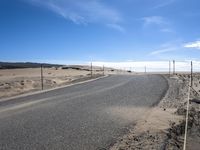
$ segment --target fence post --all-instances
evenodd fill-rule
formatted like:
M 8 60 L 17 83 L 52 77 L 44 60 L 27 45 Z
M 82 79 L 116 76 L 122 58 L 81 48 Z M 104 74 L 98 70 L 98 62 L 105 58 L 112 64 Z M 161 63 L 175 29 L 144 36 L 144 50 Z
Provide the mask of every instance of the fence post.
M 169 61 L 169 78 L 171 74 L 171 61 Z
M 173 60 L 173 75 L 175 75 L 175 60 Z
M 93 70 L 92 61 L 91 64 L 91 78 L 93 75 Z
M 105 75 L 105 69 L 103 64 L 103 75 Z
M 41 63 L 41 85 L 42 91 L 44 89 L 43 84 L 43 65 Z
M 191 87 L 193 87 L 193 62 L 191 60 Z

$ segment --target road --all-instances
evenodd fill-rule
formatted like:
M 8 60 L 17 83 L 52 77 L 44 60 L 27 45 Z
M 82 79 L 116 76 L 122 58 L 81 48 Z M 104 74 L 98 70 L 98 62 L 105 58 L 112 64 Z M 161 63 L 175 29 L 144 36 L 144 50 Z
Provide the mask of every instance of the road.
M 4 102 L 0 102 L 0 149 L 3 150 L 63 150 L 96 150 L 110 147 L 116 140 L 120 136 L 124 134 L 129 126 L 134 124 L 141 117 L 145 114 L 147 110 L 157 104 L 164 95 L 168 87 L 167 81 L 160 75 L 142 75 L 138 76 L 118 75 L 114 75 L 105 78 L 90 82 L 54 90 L 47 92 L 14 99 Z

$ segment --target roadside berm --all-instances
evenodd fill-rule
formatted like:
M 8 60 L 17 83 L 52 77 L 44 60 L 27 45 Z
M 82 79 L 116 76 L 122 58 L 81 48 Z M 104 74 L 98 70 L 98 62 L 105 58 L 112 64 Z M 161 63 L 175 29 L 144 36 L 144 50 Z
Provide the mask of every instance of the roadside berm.
M 185 130 L 187 101 L 190 100 L 189 107 L 189 113 L 188 122 L 187 135 L 186 150 L 195 150 L 199 149 L 200 145 L 200 104 L 198 103 L 200 99 L 200 74 L 195 74 L 193 80 L 193 85 L 190 89 L 190 75 L 186 74 L 176 74 L 169 77 L 168 75 L 164 75 L 169 84 L 169 88 L 166 94 L 159 104 L 148 111 L 146 115 L 138 121 L 136 125 L 132 126 L 127 134 L 119 138 L 117 142 L 109 150 L 137 150 L 141 149 L 148 150 L 182 150 L 184 143 L 184 138 Z

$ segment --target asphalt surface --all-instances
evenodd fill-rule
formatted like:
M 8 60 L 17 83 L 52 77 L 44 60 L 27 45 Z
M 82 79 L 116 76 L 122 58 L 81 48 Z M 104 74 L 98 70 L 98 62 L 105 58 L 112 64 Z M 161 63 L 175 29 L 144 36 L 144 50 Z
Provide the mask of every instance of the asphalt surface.
M 126 128 L 135 123 L 136 119 L 135 118 L 141 117 L 146 112 L 142 110 L 137 113 L 135 110 L 142 108 L 147 109 L 157 104 L 164 95 L 168 87 L 167 81 L 160 75 L 150 75 L 132 76 L 123 75 L 119 76 L 112 76 L 86 83 L 38 94 L 10 100 L 4 102 L 0 102 L 0 150 L 72 150 L 96 150 L 110 147 L 116 140 L 120 136 L 126 132 Z M 123 117 L 126 113 L 126 108 L 128 112 L 133 111 L 129 118 Z

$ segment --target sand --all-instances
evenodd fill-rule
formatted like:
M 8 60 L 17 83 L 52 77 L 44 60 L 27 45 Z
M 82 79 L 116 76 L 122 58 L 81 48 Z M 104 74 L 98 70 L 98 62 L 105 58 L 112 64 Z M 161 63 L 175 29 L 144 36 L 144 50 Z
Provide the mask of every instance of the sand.
M 185 124 L 186 104 L 188 99 L 189 83 L 190 80 L 189 75 L 184 73 L 185 74 L 178 74 L 170 77 L 170 79 L 166 74 L 165 76 L 168 81 L 169 85 L 169 89 L 165 96 L 158 105 L 151 109 L 147 111 L 143 118 L 142 118 L 134 125 L 130 128 L 128 133 L 122 137 L 120 137 L 116 143 L 109 150 L 136 150 L 142 149 L 146 150 L 153 149 L 158 150 L 162 149 L 175 150 L 179 150 L 183 149 L 184 134 L 185 128 Z M 189 120 L 188 134 L 187 137 L 188 138 L 187 143 L 187 149 L 195 150 L 199 149 L 200 145 L 200 104 L 190 103 Z M 194 82 L 193 87 L 195 91 L 191 90 L 190 97 L 193 98 L 200 98 L 199 92 L 200 88 L 200 74 L 196 74 L 194 77 Z
M 27 68 L 25 69 L 0 69 L 0 99 L 7 98 L 18 95 L 35 91 L 37 91 L 41 90 L 41 68 Z M 44 84 L 44 89 L 48 89 L 57 87 L 71 83 L 77 82 L 81 80 L 86 80 L 90 79 L 91 75 L 91 67 L 89 66 L 74 65 L 70 66 L 66 66 L 65 69 L 52 67 L 53 68 L 43 68 Z M 131 73 L 124 70 L 119 70 L 111 68 L 104 67 L 104 74 L 103 73 L 103 68 L 101 67 L 93 66 L 93 78 L 97 77 L 101 75 L 111 74 L 124 74 L 122 75 L 128 74 L 126 75 L 131 74 Z
M 14 96 L 29 92 L 41 90 L 41 72 L 40 68 L 30 68 L 26 69 L 4 69 L 0 70 L 0 99 L 2 98 Z M 90 77 L 90 71 L 73 69 L 49 68 L 45 68 L 43 69 L 44 81 L 44 89 L 48 89 L 56 87 L 63 85 L 65 85 L 79 79 L 86 78 Z M 98 74 L 102 74 L 102 72 L 100 71 L 94 71 L 93 73 L 94 75 Z

